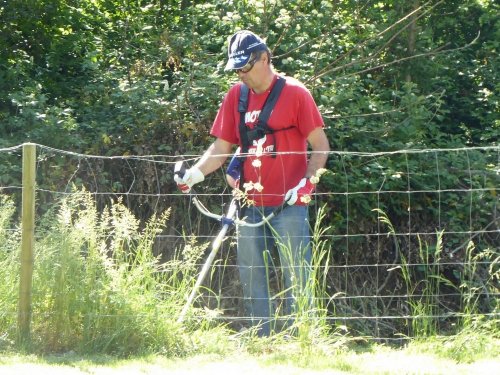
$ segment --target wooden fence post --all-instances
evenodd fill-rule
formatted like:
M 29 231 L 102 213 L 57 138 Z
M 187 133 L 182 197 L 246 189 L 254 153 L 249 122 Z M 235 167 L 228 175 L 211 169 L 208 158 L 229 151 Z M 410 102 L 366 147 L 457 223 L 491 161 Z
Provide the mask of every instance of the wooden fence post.
M 24 143 L 23 148 L 22 185 L 22 236 L 20 260 L 20 283 L 18 313 L 18 337 L 21 344 L 29 344 L 30 340 L 31 306 L 32 282 L 34 256 L 33 247 L 34 247 L 35 201 L 36 160 L 36 145 L 31 143 Z

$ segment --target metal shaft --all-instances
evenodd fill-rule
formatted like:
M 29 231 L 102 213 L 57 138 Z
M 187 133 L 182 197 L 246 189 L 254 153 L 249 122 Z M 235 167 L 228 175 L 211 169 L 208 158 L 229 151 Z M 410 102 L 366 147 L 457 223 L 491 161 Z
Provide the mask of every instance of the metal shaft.
M 212 245 L 212 249 L 206 261 L 205 262 L 193 288 L 183 308 L 177 321 L 180 323 L 184 320 L 185 316 L 195 297 L 208 272 L 215 257 L 229 228 L 230 224 L 224 224 L 221 229 L 219 233 L 215 239 Z M 226 218 L 233 219 L 236 212 L 237 205 L 233 202 L 230 206 Z

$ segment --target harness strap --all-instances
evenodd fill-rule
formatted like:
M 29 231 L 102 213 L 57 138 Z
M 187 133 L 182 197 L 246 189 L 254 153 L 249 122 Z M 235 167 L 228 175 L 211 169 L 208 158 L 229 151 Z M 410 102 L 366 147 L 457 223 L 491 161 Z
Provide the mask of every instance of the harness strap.
M 253 129 L 249 130 L 245 124 L 245 117 L 248 107 L 249 88 L 245 84 L 241 85 L 240 95 L 238 105 L 238 109 L 240 116 L 239 130 L 242 147 L 242 153 L 246 154 L 253 141 L 254 140 L 262 138 L 265 134 L 271 134 L 275 132 L 289 129 L 293 126 L 284 129 L 274 130 L 268 126 L 267 122 L 286 83 L 286 79 L 283 77 L 278 76 L 278 77 L 269 94 L 260 113 L 256 124 Z
M 238 111 L 241 113 L 245 113 L 248 107 L 248 103 L 249 89 L 247 85 L 243 84 L 242 83 L 241 87 L 238 106 Z
M 267 127 L 267 122 L 283 89 L 285 85 L 286 81 L 283 77 L 278 76 L 277 80 L 273 86 L 269 95 L 259 116 L 258 122 L 264 123 Z

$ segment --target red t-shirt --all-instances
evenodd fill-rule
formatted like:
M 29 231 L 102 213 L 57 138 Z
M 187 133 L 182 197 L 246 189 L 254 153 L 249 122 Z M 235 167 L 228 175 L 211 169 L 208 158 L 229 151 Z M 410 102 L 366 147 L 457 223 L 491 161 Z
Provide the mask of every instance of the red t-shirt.
M 305 175 L 307 166 L 307 138 L 310 132 L 318 127 L 323 127 L 324 123 L 320 113 L 309 91 L 299 81 L 286 76 L 286 83 L 268 120 L 268 126 L 274 130 L 273 134 L 266 135 L 259 148 L 256 141 L 249 149 L 249 155 L 244 162 L 244 178 L 247 185 L 239 186 L 243 190 L 247 187 L 248 198 L 254 201 L 257 206 L 277 206 L 282 204 L 286 192 L 297 185 Z M 212 126 L 211 135 L 241 146 L 239 130 L 240 115 L 238 111 L 238 102 L 242 83 L 238 83 L 231 88 L 224 99 Z M 248 107 L 245 118 L 246 125 L 251 128 L 257 123 L 258 117 L 270 90 L 258 95 L 251 90 L 249 90 Z M 278 131 L 290 127 L 290 129 Z

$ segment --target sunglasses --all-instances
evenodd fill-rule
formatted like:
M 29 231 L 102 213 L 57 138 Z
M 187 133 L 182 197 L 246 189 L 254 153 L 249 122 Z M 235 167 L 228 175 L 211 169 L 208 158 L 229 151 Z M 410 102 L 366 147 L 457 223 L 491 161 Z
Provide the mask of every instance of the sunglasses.
M 259 54 L 258 54 L 245 65 L 242 68 L 238 69 L 233 70 L 237 73 L 247 73 L 252 70 L 253 67 L 259 59 L 261 55 Z

